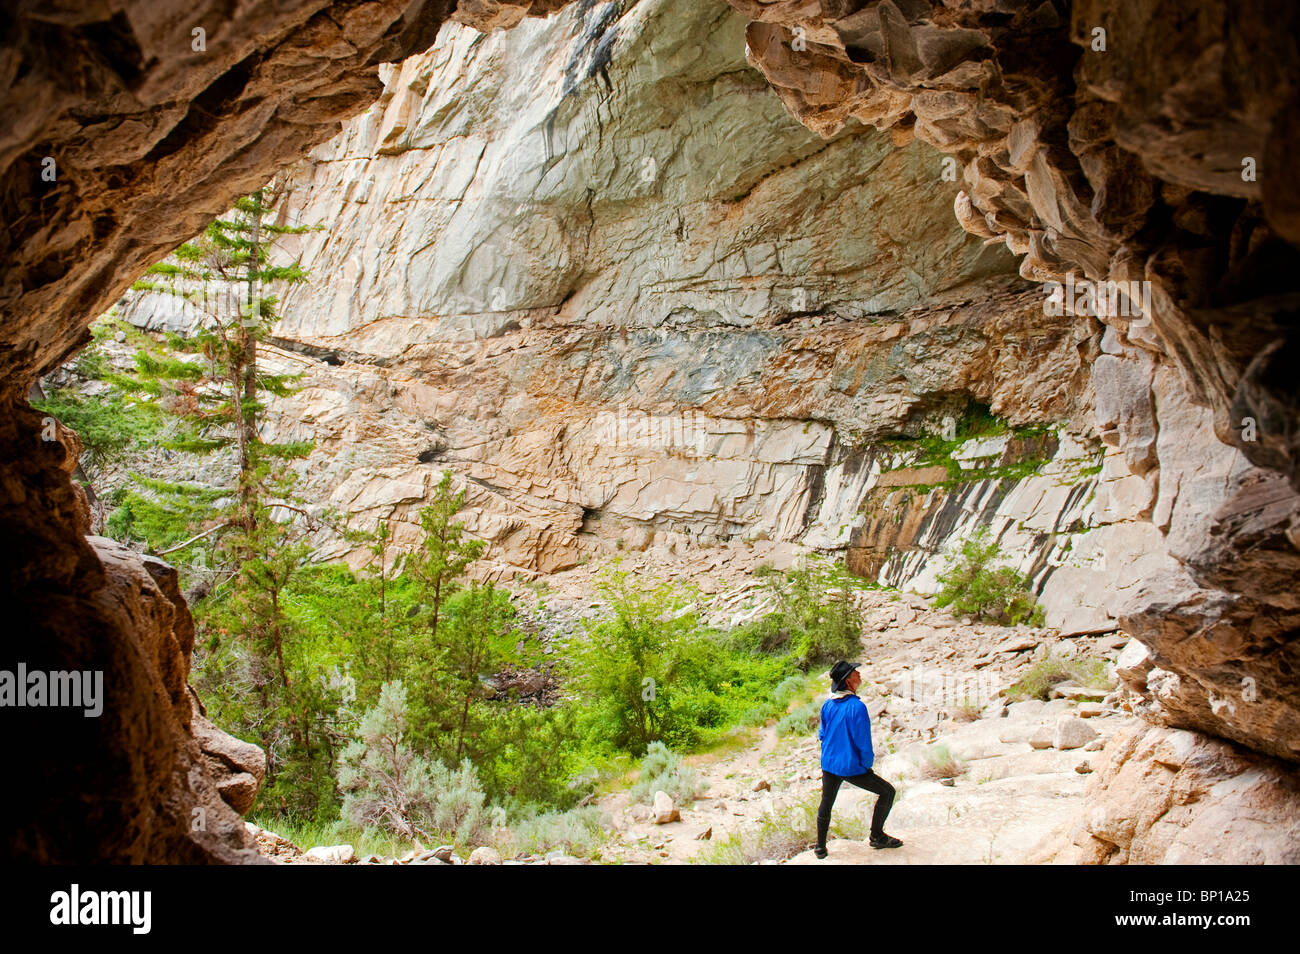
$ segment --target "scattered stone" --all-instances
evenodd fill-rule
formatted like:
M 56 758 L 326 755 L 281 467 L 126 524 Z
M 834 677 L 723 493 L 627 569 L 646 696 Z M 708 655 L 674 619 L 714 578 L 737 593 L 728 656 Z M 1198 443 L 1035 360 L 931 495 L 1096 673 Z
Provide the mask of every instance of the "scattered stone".
M 1098 751 L 1104 748 L 1105 742 L 1103 739 L 1099 738 L 1088 743 L 1083 747 L 1086 752 Z
M 1050 696 L 1054 699 L 1076 699 L 1099 700 L 1107 694 L 1108 690 L 1086 687 L 1070 684 L 1059 684 L 1051 689 Z
M 1123 649 L 1129 641 L 1129 637 L 1115 634 L 1099 637 L 1094 647 L 1101 653 L 1108 653 Z
M 1104 704 L 1093 702 L 1084 702 L 1079 705 L 1076 710 L 1077 715 L 1081 718 L 1092 718 L 1101 716 L 1106 712 Z
M 753 785 L 752 790 L 753 792 L 768 791 L 771 789 L 770 783 L 766 779 L 761 779 Z
M 1148 649 L 1144 644 L 1135 639 L 1129 641 L 1119 654 L 1116 663 L 1116 671 L 1119 678 L 1132 689 L 1140 693 L 1145 690 L 1148 675 L 1154 668 L 1154 662 Z
M 319 846 L 309 849 L 306 853 L 306 857 L 315 861 L 331 864 L 347 864 L 354 863 L 357 859 L 353 846 L 348 843 L 334 846 Z
M 1027 635 L 1023 636 L 1017 635 L 1008 638 L 999 643 L 992 651 L 993 654 L 1012 653 L 1017 653 L 1035 649 L 1039 646 L 1041 640 L 1036 637 Z
M 450 863 L 454 855 L 454 846 L 448 845 L 443 845 L 433 850 L 432 854 L 439 860 L 445 862 Z
M 1056 725 L 1051 744 L 1057 749 L 1064 750 L 1079 748 L 1098 738 L 1099 733 L 1083 720 L 1071 716 L 1059 720 Z
M 275 833 L 257 826 L 250 822 L 245 822 L 246 830 L 253 836 L 259 853 L 267 857 L 282 861 L 290 862 L 303 857 L 304 853 L 299 847 Z
M 655 824 L 661 825 L 682 820 L 681 816 L 672 799 L 668 794 L 662 791 L 657 791 L 654 796 L 654 803 L 653 807 Z
M 1031 748 L 1038 750 L 1043 750 L 1053 747 L 1053 729 L 1049 726 L 1045 725 L 1039 727 L 1028 737 L 1027 741 Z
M 695 836 L 695 840 L 711 840 L 713 831 L 712 827 L 710 826 Z
M 1089 761 L 1086 760 L 1075 766 L 1075 772 L 1079 774 L 1089 774 L 1093 772 L 1093 768 L 1091 766 Z

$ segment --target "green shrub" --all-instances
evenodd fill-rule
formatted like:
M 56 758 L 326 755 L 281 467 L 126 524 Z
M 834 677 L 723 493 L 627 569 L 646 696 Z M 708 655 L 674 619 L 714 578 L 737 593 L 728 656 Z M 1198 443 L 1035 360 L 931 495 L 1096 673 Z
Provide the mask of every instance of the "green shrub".
M 688 804 L 702 793 L 707 786 L 701 781 L 697 772 L 689 766 L 685 765 L 680 756 L 670 750 L 662 743 L 658 741 L 651 743 L 641 761 L 640 771 L 637 781 L 628 791 L 633 801 L 651 803 L 656 792 L 663 791 L 670 796 L 679 807 Z
M 361 828 L 382 828 L 405 838 L 419 838 L 427 844 L 446 839 L 459 847 L 481 843 L 487 823 L 486 799 L 468 759 L 455 771 L 412 750 L 406 741 L 407 729 L 406 692 L 399 681 L 383 686 L 379 704 L 362 717 L 358 735 L 343 752 L 337 781 L 343 794 L 342 817 Z
M 947 745 L 943 744 L 934 744 L 925 747 L 921 752 L 919 766 L 922 776 L 931 779 L 955 778 L 963 774 L 966 770 L 966 766 L 952 754 Z
M 792 675 L 781 681 L 773 691 L 773 698 L 778 708 L 782 710 L 787 710 L 791 702 L 803 694 L 807 686 L 806 677 L 798 675 Z
M 573 704 L 561 704 L 545 708 L 503 703 L 491 704 L 491 718 L 476 746 L 480 754 L 475 763 L 485 790 L 491 798 L 507 806 L 526 805 L 535 807 L 569 808 L 591 790 L 580 774 L 584 760 L 579 740 L 578 714 Z
M 734 630 L 729 636 L 730 645 L 747 652 L 783 652 L 804 672 L 816 665 L 857 656 L 864 622 L 853 596 L 855 590 L 875 588 L 873 584 L 853 576 L 843 566 L 828 560 L 810 558 L 800 567 L 781 573 L 768 567 L 760 567 L 756 574 L 763 579 L 765 595 L 774 603 L 774 609 L 760 620 Z
M 586 624 L 586 639 L 570 645 L 569 662 L 573 685 L 587 702 L 595 732 L 620 749 L 641 754 L 651 742 L 673 735 L 676 721 L 692 707 L 677 699 L 673 686 L 680 658 L 699 636 L 699 624 L 686 593 L 670 583 L 636 581 L 626 571 L 613 568 L 597 578 L 596 591 L 607 601 L 608 613 Z
M 935 606 L 952 608 L 955 613 L 1006 625 L 1042 625 L 1043 613 L 1030 589 L 1027 578 L 1013 569 L 994 565 L 1001 552 L 998 544 L 989 538 L 988 527 L 979 527 L 963 544 L 953 565 L 938 577 L 941 588 L 935 599 Z
M 816 838 L 816 816 L 820 797 L 814 796 L 800 802 L 783 815 L 767 815 L 758 828 L 739 832 L 717 842 L 694 859 L 695 864 L 746 865 L 765 860 L 785 861 L 812 847 Z M 830 831 L 831 836 L 845 839 L 860 840 L 866 837 L 867 826 L 861 819 L 840 811 L 833 816 Z
M 683 751 L 713 741 L 742 720 L 759 721 L 776 714 L 771 689 L 790 673 L 790 663 L 782 657 L 745 651 L 704 628 L 695 614 L 690 591 L 673 582 L 637 581 L 616 567 L 600 578 L 596 589 L 607 600 L 607 613 L 586 624 L 586 639 L 571 642 L 566 653 L 572 685 L 582 702 L 583 734 L 593 745 L 640 755 L 651 742 L 659 741 Z
M 1052 689 L 1058 684 L 1070 682 L 1098 690 L 1098 695 L 1103 695 L 1113 688 L 1113 682 L 1107 674 L 1105 661 L 1086 657 L 1064 658 L 1050 652 L 1047 657 L 1031 666 L 1017 683 L 1008 688 L 1006 696 L 1014 701 L 1029 699 L 1049 700 Z
M 513 822 L 495 845 L 503 857 L 515 857 L 525 854 L 543 855 L 550 851 L 559 849 L 570 855 L 578 857 L 591 857 L 604 844 L 607 832 L 604 815 L 598 807 L 589 805 L 562 812 L 555 811 L 533 812 Z
M 777 731 L 779 735 L 807 735 L 816 731 L 820 716 L 820 704 L 816 701 L 811 701 L 797 708 L 783 717 L 777 725 Z

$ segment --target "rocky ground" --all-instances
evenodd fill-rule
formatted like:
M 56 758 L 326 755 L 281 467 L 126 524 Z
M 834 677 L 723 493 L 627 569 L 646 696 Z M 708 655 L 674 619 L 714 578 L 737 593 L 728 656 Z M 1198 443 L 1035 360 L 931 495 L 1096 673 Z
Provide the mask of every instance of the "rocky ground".
M 1050 630 L 971 625 L 931 608 L 919 597 L 880 591 L 863 594 L 868 624 L 862 640 L 864 685 L 860 692 L 872 714 L 877 773 L 892 781 L 899 793 L 887 828 L 906 842 L 898 851 L 873 851 L 861 842 L 831 841 L 829 863 L 1017 863 L 1045 836 L 1079 810 L 1092 761 L 1112 733 L 1135 719 L 1117 706 L 1118 694 L 1070 685 L 1057 686 L 1053 700 L 1007 703 L 1000 695 L 1049 651 L 1063 657 L 1085 655 L 1112 661 L 1126 640 L 1120 636 L 1062 639 Z M 780 737 L 768 726 L 754 745 L 724 758 L 693 760 L 709 786 L 708 797 L 681 808 L 681 820 L 657 826 L 652 812 L 619 794 L 604 801 L 619 836 L 607 856 L 627 861 L 681 862 L 696 857 L 712 841 L 758 827 L 767 815 L 781 816 L 820 794 L 819 745 L 814 735 Z M 836 817 L 855 816 L 868 822 L 875 796 L 846 786 L 836 801 Z M 945 745 L 963 771 L 946 781 L 934 777 L 926 755 Z M 799 865 L 816 860 L 806 851 L 788 861 Z
M 818 862 L 809 851 L 759 860 L 797 864 L 1015 863 L 1025 861 L 1041 841 L 1080 812 L 1087 780 L 1108 738 L 1138 723 L 1117 692 L 1064 683 L 1055 687 L 1051 701 L 1008 701 L 1003 693 L 1046 656 L 1099 659 L 1114 685 L 1115 660 L 1127 641 L 1122 634 L 1064 639 L 1051 629 L 972 624 L 935 609 L 919 596 L 880 589 L 859 594 L 866 622 L 862 639 L 862 696 L 872 716 L 878 772 L 899 789 L 887 829 L 904 840 L 902 849 L 876 852 L 861 842 L 831 839 L 829 859 Z M 625 790 L 607 795 L 598 802 L 607 814 L 610 838 L 599 854 L 602 862 L 688 864 L 728 837 L 755 833 L 769 817 L 784 818 L 820 794 L 819 746 L 814 733 L 780 736 L 772 724 L 714 753 L 689 758 L 707 787 L 702 798 L 668 808 L 632 802 Z M 654 551 L 624 555 L 619 565 L 634 572 L 693 580 L 707 593 L 707 614 L 717 623 L 737 623 L 763 610 L 761 592 L 752 570 L 763 562 L 787 566 L 796 556 L 788 547 L 761 543 L 729 549 L 701 550 L 679 559 Z M 605 564 L 594 562 L 547 578 L 546 586 L 530 585 L 546 608 L 536 621 L 544 629 L 559 629 L 596 610 L 591 585 Z M 412 851 L 402 858 L 356 857 L 350 848 L 319 847 L 305 854 L 268 832 L 258 832 L 263 854 L 288 863 L 457 863 L 449 850 Z M 836 818 L 868 821 L 875 796 L 846 786 L 836 804 Z M 504 862 L 573 864 L 580 860 L 554 852 Z M 932 766 L 942 746 L 956 761 L 946 773 Z M 491 848 L 476 850 L 469 863 L 498 863 L 499 858 Z

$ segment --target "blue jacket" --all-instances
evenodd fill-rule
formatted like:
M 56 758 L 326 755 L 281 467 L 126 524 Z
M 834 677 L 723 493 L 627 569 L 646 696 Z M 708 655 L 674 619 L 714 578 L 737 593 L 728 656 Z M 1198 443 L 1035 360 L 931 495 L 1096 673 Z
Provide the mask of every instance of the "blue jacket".
M 821 708 L 818 736 L 822 743 L 821 767 L 824 772 L 847 777 L 861 774 L 872 768 L 874 760 L 869 713 L 864 703 L 855 694 L 838 698 L 828 698 Z

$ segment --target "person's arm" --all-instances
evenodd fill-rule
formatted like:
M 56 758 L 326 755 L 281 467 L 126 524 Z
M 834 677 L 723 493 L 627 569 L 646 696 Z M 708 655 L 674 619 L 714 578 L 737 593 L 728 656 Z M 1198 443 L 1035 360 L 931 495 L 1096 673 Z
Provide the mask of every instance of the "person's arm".
M 874 755 L 871 733 L 871 725 L 869 712 L 865 703 L 858 699 L 857 712 L 855 716 L 854 732 L 852 734 L 855 751 L 861 757 L 869 753 Z

